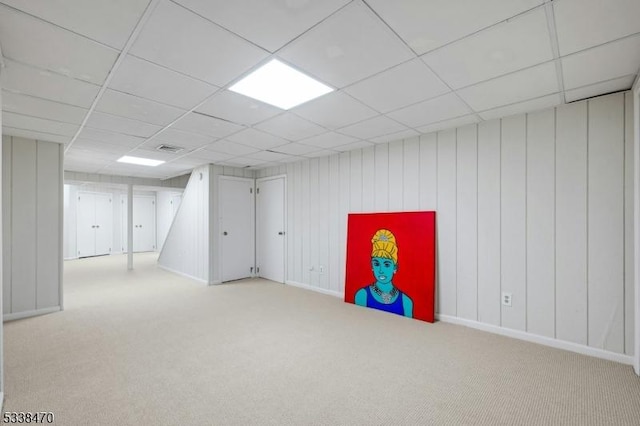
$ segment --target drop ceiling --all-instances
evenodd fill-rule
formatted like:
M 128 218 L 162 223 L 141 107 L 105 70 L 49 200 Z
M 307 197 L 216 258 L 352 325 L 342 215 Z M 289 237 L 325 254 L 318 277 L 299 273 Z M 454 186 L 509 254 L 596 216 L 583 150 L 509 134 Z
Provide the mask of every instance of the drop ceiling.
M 382 0 L 172 0 L 0 0 L 0 42 L 4 66 L 1 71 L 3 134 L 53 141 L 65 145 L 65 169 L 73 171 L 164 178 L 189 172 L 194 166 L 209 163 L 256 169 L 361 148 L 452 127 L 548 107 L 632 87 L 640 66 L 640 0 L 462 0 L 452 1 Z M 274 57 L 334 88 L 333 92 L 286 111 L 226 90 L 234 83 Z M 154 169 L 115 162 L 123 154 L 167 161 Z M 176 155 L 155 150 L 162 143 L 185 148 Z

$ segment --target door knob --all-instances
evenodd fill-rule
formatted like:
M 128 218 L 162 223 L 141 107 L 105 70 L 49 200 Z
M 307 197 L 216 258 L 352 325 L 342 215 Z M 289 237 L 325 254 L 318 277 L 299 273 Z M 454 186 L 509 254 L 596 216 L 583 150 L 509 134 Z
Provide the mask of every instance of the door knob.
M 225 231 L 223 233 L 224 236 L 228 235 L 228 233 L 229 232 Z
M 100 228 L 100 226 L 98 225 L 96 225 L 96 228 Z
M 282 231 L 278 232 L 278 235 L 284 235 L 284 233 L 285 232 Z
M 92 228 L 95 228 L 97 226 L 93 225 L 92 224 Z

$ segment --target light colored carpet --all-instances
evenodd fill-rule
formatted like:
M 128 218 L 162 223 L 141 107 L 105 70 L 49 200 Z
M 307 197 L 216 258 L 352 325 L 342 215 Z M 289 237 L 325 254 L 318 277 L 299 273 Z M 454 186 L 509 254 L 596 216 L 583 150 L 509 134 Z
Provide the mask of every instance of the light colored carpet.
M 156 268 L 154 255 L 136 255 L 136 271 L 127 272 L 125 255 L 65 262 L 65 312 L 5 323 L 5 411 L 53 411 L 59 425 L 455 425 L 553 425 L 640 425 L 640 379 L 627 366 L 444 323 L 429 324 L 350 305 L 333 297 L 257 279 L 208 287 Z

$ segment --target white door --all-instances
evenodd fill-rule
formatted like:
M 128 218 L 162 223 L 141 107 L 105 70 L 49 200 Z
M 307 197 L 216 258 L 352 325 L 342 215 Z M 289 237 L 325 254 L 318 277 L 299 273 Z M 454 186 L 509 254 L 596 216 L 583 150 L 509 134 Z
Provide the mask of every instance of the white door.
M 233 178 L 221 176 L 219 182 L 219 220 L 222 281 L 236 280 L 252 276 L 254 267 L 254 196 L 253 192 L 254 184 L 252 179 Z
M 110 254 L 112 249 L 113 233 L 113 211 L 112 198 L 110 194 L 87 193 L 81 192 L 78 193 L 77 214 L 77 243 L 78 257 L 83 257 L 99 255 Z
M 112 196 L 108 194 L 95 194 L 95 254 L 98 255 L 110 254 L 112 249 L 113 233 L 113 211 Z
M 121 195 L 120 203 L 121 207 L 120 213 L 121 233 L 121 249 L 122 253 L 128 253 L 128 227 L 127 229 L 128 221 L 128 212 L 127 208 L 128 204 L 128 195 Z
M 178 194 L 177 195 L 173 195 L 171 198 L 171 203 L 172 211 L 171 222 L 172 222 L 178 210 L 180 203 L 181 203 L 182 195 Z
M 156 240 L 156 224 L 155 197 L 149 196 L 134 196 L 133 201 L 133 221 L 134 225 L 133 234 L 133 248 L 134 252 L 145 252 L 155 250 Z
M 257 180 L 257 188 L 256 199 L 257 205 L 256 212 L 257 234 L 257 264 L 259 276 L 274 281 L 284 283 L 285 277 L 285 203 L 285 177 Z
M 77 217 L 76 221 L 77 231 L 77 257 L 83 257 L 95 255 L 95 197 L 93 194 L 85 193 L 78 193 L 77 202 Z

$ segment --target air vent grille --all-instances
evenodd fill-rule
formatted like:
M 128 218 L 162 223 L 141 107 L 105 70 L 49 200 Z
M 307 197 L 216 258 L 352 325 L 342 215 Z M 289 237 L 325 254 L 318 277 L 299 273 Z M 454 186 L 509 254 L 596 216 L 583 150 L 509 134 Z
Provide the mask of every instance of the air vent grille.
M 155 148 L 159 151 L 171 153 L 177 153 L 183 150 L 184 150 L 184 148 L 165 144 L 160 145 Z

